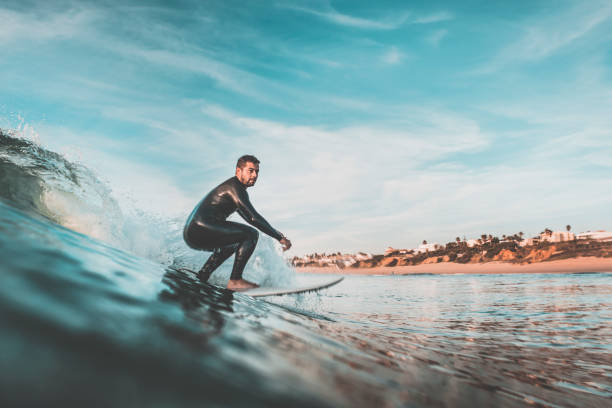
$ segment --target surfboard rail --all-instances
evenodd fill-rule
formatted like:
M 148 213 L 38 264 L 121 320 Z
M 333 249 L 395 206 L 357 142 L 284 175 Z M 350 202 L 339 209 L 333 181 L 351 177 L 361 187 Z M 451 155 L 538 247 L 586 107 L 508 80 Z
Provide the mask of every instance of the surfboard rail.
M 332 286 L 342 281 L 345 277 L 339 277 L 331 280 L 308 285 L 301 286 L 293 288 L 283 287 L 261 287 L 238 292 L 244 294 L 253 297 L 276 296 L 295 294 L 303 293 L 321 290 Z
M 252 297 L 276 296 L 305 293 L 317 291 L 328 288 L 342 281 L 345 277 L 336 277 L 332 279 L 295 287 L 261 287 L 234 292 L 245 294 Z M 192 274 L 197 276 L 197 272 L 191 270 L 186 268 L 176 268 L 177 271 Z

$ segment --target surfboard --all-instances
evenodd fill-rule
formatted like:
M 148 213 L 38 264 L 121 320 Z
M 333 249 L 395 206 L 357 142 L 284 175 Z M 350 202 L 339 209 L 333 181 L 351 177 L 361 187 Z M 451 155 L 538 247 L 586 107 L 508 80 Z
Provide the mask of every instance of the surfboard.
M 253 297 L 276 296 L 305 293 L 306 292 L 318 291 L 335 285 L 343 280 L 343 277 L 339 277 L 331 280 L 327 280 L 302 286 L 294 287 L 260 287 L 238 292 Z
M 316 283 L 311 283 L 294 287 L 261 287 L 236 292 L 248 295 L 252 297 L 277 296 L 293 294 L 297 294 L 316 291 L 328 288 L 340 282 L 345 278 L 341 277 L 335 277 L 337 278 L 323 280 Z M 198 276 L 196 272 L 186 268 L 176 268 L 175 270 L 185 273 L 187 273 Z

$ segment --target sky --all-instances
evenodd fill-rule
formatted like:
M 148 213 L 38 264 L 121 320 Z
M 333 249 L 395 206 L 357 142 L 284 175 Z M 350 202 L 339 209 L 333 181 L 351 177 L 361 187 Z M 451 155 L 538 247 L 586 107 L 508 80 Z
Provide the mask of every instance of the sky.
M 234 174 L 235 161 L 243 154 L 254 154 L 261 162 L 260 178 L 248 194 L 260 213 L 295 244 L 288 254 L 370 251 L 381 254 L 387 246 L 412 249 L 422 241 L 445 243 L 459 237 L 524 233 L 529 237 L 547 228 L 559 230 L 570 224 L 575 232 L 612 228 L 612 3 L 608 1 L 376 1 L 91 1 L 0 1 L 0 127 L 27 129 L 41 144 L 93 169 L 120 196 L 127 196 L 145 211 L 184 219 L 205 193 Z

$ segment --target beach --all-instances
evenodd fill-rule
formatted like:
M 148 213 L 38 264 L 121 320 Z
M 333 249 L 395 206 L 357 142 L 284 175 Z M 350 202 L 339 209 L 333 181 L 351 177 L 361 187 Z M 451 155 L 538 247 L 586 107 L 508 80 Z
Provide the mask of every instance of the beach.
M 612 272 L 612 258 L 586 257 L 575 258 L 527 264 L 516 264 L 504 262 L 495 262 L 464 264 L 449 262 L 442 262 L 434 264 L 423 264 L 411 266 L 399 266 L 389 267 L 379 266 L 371 268 L 346 268 L 342 269 L 335 267 L 295 267 L 297 273 L 324 274 L 376 275 L 439 274 L 501 274 L 524 273 L 567 273 L 590 272 Z

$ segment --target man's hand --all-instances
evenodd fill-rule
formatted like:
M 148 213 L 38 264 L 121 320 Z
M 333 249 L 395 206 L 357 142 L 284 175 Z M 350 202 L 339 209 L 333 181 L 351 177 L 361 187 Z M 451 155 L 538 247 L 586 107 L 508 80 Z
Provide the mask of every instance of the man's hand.
M 286 251 L 291 248 L 292 245 L 290 240 L 289 240 L 285 237 L 284 237 L 279 241 L 283 248 L 283 251 Z

